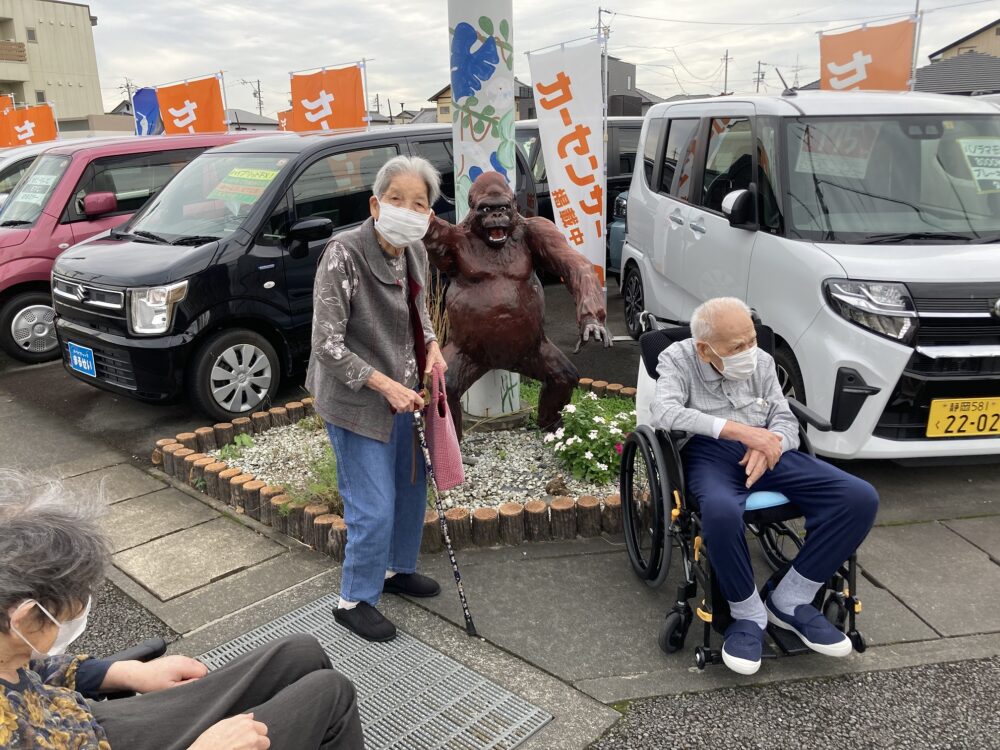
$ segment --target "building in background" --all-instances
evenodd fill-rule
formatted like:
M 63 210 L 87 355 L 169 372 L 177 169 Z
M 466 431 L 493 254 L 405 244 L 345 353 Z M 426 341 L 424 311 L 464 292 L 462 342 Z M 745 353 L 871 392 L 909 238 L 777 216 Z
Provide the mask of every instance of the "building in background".
M 93 32 L 98 19 L 92 15 L 88 5 L 54 0 L 3 0 L 0 4 L 0 93 L 12 95 L 17 104 L 35 105 L 47 102 L 53 104 L 61 131 L 86 131 L 108 125 L 102 121 L 104 117 Z
M 1000 57 L 978 52 L 966 52 L 961 54 L 942 58 L 916 70 L 916 91 L 967 96 L 1000 93 Z
M 934 62 L 949 59 L 972 52 L 1000 57 L 1000 18 L 976 30 L 956 41 L 930 54 L 930 60 Z
M 517 120 L 532 119 L 536 117 L 534 100 L 530 86 L 515 78 L 515 111 Z M 437 111 L 437 123 L 451 123 L 453 102 L 450 83 L 427 100 L 434 103 Z

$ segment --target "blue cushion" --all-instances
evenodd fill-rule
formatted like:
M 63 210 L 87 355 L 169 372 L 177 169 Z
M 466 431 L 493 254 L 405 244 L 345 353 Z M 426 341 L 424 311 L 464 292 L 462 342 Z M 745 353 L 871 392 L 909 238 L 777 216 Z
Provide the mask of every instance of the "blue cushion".
M 780 493 L 767 491 L 758 491 L 750 494 L 747 499 L 746 507 L 746 511 L 753 511 L 780 506 L 789 503 L 788 497 Z

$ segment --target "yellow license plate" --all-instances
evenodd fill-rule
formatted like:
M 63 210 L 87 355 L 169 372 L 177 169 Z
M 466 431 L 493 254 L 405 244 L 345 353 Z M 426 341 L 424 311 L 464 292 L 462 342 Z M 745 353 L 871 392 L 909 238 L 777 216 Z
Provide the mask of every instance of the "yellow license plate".
M 960 437 L 990 435 L 1000 435 L 1000 397 L 996 398 L 952 399 L 932 400 L 926 432 L 926 437 Z

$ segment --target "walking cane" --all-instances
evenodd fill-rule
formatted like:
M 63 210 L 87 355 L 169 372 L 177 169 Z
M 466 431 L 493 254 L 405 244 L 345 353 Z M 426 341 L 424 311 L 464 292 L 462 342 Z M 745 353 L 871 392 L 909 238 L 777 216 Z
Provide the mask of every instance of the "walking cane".
M 443 538 L 453 572 L 461 603 L 467 635 L 476 637 L 479 635 L 474 624 L 465 595 L 461 577 L 450 538 L 443 506 L 434 473 L 424 427 L 424 417 L 421 411 L 415 411 L 414 415 L 416 432 L 423 455 L 427 472 L 433 492 Z

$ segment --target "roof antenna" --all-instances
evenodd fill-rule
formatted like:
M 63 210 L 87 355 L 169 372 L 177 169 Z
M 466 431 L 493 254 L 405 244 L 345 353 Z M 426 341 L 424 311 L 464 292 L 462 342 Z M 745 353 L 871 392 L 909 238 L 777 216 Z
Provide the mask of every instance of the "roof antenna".
M 797 95 L 797 90 L 793 87 L 789 87 L 786 81 L 782 75 L 779 68 L 776 66 L 774 66 L 776 72 L 778 76 L 785 88 L 781 96 L 787 96 L 789 97 Z

